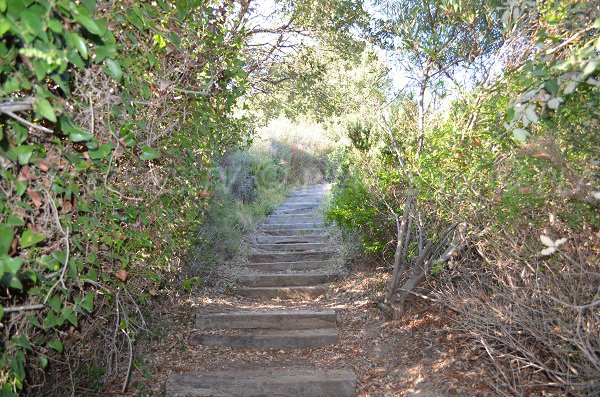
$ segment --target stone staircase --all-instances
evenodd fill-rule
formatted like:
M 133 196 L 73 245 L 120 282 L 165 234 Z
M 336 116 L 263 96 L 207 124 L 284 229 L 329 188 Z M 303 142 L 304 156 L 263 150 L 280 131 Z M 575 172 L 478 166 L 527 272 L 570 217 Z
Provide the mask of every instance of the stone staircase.
M 259 301 L 285 302 L 280 308 L 248 311 L 231 311 L 223 313 L 198 314 L 195 326 L 200 331 L 191 337 L 190 343 L 208 346 L 224 346 L 235 349 L 280 350 L 317 348 L 336 344 L 338 340 L 336 311 L 320 307 L 295 308 L 299 302 L 317 298 L 327 291 L 327 284 L 341 275 L 335 268 L 332 259 L 336 254 L 324 230 L 321 207 L 328 186 L 318 185 L 310 188 L 292 193 L 266 220 L 260 233 L 254 239 L 245 272 L 238 276 L 238 295 Z M 234 362 L 230 371 L 206 371 L 169 375 L 167 382 L 167 396 L 247 396 L 348 397 L 355 395 L 356 377 L 352 370 L 314 368 L 309 362 L 303 368 L 255 368 L 251 370 L 236 370 Z

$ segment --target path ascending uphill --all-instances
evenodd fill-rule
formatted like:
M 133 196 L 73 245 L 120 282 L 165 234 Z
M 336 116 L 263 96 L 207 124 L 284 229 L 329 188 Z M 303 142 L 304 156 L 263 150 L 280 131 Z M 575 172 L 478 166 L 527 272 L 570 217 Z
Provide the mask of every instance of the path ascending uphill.
M 238 276 L 237 294 L 263 305 L 266 309 L 238 310 L 198 315 L 196 321 L 198 332 L 191 337 L 190 343 L 214 349 L 225 348 L 241 349 L 246 352 L 253 349 L 259 358 L 265 350 L 276 350 L 282 354 L 300 349 L 318 349 L 337 343 L 338 335 L 336 311 L 309 303 L 327 291 L 327 284 L 340 275 L 334 268 L 332 259 L 336 252 L 324 231 L 321 205 L 327 191 L 327 186 L 320 185 L 295 192 L 268 217 L 259 234 L 255 236 L 246 270 Z M 356 387 L 356 377 L 352 370 L 341 368 L 317 368 L 314 363 L 294 361 L 293 365 L 277 367 L 265 365 L 258 360 L 256 367 L 240 369 L 232 362 L 231 369 L 209 370 L 210 362 L 206 363 L 206 370 L 171 374 L 167 382 L 167 396 L 260 396 L 337 397 L 354 396 Z

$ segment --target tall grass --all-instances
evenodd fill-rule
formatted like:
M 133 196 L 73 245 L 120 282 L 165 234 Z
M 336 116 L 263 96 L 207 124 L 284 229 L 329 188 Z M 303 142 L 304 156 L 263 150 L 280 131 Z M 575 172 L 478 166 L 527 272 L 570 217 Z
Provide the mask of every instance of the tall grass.
M 331 166 L 327 156 L 336 145 L 335 141 L 327 136 L 327 131 L 320 125 L 304 121 L 293 122 L 281 116 L 258 130 L 251 145 L 246 149 L 227 153 L 220 159 L 218 168 L 213 175 L 214 185 L 206 220 L 197 234 L 197 243 L 190 256 L 190 269 L 193 276 L 204 274 L 215 265 L 230 260 L 241 252 L 243 236 L 256 229 L 262 221 L 285 197 L 288 192 L 296 188 L 325 182 L 331 178 Z

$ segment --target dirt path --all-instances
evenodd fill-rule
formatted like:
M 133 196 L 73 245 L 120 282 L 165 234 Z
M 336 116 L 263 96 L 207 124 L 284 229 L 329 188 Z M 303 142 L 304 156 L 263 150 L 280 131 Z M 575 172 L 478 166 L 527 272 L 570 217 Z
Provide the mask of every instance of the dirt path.
M 218 269 L 222 282 L 202 290 L 202 295 L 185 298 L 181 297 L 159 306 L 160 315 L 155 315 L 152 329 L 160 331 L 156 340 L 146 340 L 140 346 L 144 353 L 133 374 L 131 389 L 136 389 L 142 394 L 158 396 L 173 395 L 173 390 L 167 384 L 167 378 L 172 375 L 213 371 L 253 371 L 288 370 L 298 372 L 307 369 L 352 371 L 356 376 L 355 396 L 476 396 L 493 395 L 484 381 L 486 377 L 485 370 L 478 365 L 478 351 L 468 349 L 452 329 L 452 319 L 429 302 L 416 298 L 408 303 L 409 309 L 401 321 L 387 321 L 377 306 L 388 275 L 387 271 L 377 268 L 377 263 L 359 257 L 350 264 L 351 270 L 348 275 L 330 284 L 324 294 L 306 299 L 283 300 L 275 299 L 255 299 L 241 296 L 230 289 L 231 281 L 240 279 L 240 275 L 248 273 L 247 268 L 237 263 Z M 283 310 L 335 310 L 337 314 L 337 343 L 297 349 L 281 348 L 239 348 L 226 345 L 210 346 L 190 343 L 200 332 L 194 326 L 196 315 L 237 311 L 274 311 Z M 200 331 L 205 335 L 238 335 L 240 330 L 208 330 Z M 328 270 L 335 269 L 335 261 Z

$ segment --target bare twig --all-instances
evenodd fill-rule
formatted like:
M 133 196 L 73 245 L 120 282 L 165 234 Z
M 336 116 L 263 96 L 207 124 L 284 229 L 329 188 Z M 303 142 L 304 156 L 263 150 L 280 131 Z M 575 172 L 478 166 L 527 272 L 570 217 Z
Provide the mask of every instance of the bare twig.
M 53 133 L 53 131 L 45 127 L 43 127 L 39 125 L 34 124 L 24 119 L 12 112 L 7 110 L 2 110 L 2 113 L 7 115 L 16 120 L 32 128 L 48 133 Z
M 30 305 L 24 305 L 20 306 L 10 307 L 3 308 L 5 314 L 6 313 L 17 312 L 35 310 L 40 310 L 42 309 L 46 306 L 42 304 L 32 304 Z
M 133 353 L 132 342 L 128 332 L 126 330 L 122 330 L 123 333 L 126 337 L 128 343 L 129 357 L 127 369 L 125 379 L 122 388 L 122 393 L 126 393 L 127 389 L 130 379 L 133 359 Z

